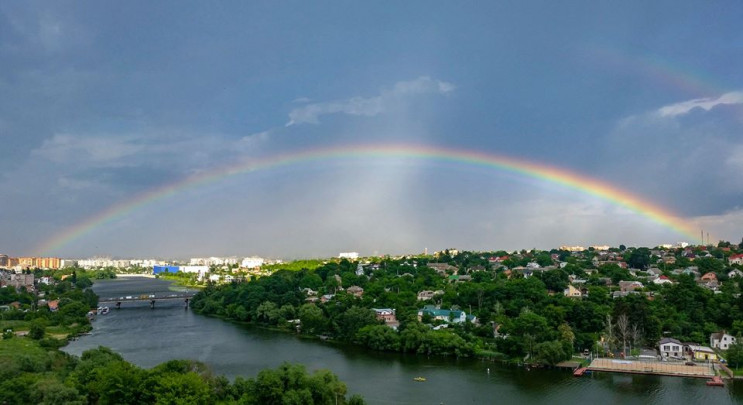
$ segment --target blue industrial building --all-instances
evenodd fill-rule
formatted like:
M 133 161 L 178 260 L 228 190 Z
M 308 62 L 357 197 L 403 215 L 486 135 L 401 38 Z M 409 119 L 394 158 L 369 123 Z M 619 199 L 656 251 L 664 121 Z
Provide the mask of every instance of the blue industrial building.
M 168 273 L 175 273 L 179 272 L 179 267 L 177 266 L 154 266 L 153 269 L 153 274 Z

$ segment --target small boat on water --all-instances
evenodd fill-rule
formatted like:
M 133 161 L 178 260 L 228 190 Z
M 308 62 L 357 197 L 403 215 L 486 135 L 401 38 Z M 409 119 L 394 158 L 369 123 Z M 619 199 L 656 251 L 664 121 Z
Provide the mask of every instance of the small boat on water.
M 414 381 L 421 382 L 425 382 L 426 380 L 426 378 L 424 377 L 419 377 L 421 376 L 413 378 Z
M 721 377 L 719 376 L 715 376 L 706 382 L 706 385 L 711 386 L 716 386 L 723 387 L 724 385 L 724 383 Z
M 105 306 L 101 307 L 99 307 L 97 308 L 97 312 L 98 314 L 105 315 L 109 313 L 109 307 Z

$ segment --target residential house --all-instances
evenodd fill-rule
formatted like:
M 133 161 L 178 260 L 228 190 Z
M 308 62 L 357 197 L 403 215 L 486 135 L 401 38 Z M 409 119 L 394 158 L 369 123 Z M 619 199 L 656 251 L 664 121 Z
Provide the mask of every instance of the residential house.
M 729 257 L 729 264 L 735 264 L 739 265 L 743 264 L 743 254 L 737 254 Z
M 564 291 L 564 296 L 574 298 L 580 298 L 582 295 L 581 290 L 577 289 L 573 285 L 569 284 L 567 288 Z
M 386 326 L 387 326 L 395 330 L 399 327 L 399 322 L 396 318 L 395 310 L 388 308 L 371 308 L 375 313 L 376 319 L 384 322 Z
M 727 350 L 731 345 L 736 343 L 736 337 L 726 333 L 725 331 L 713 333 L 710 336 L 710 347 L 723 350 Z
M 660 269 L 656 268 L 650 268 L 645 272 L 650 276 L 654 276 L 658 277 L 658 276 L 662 275 L 662 271 Z
M 713 272 L 709 272 L 702 275 L 701 280 L 707 282 L 713 281 L 717 282 L 718 280 L 716 274 Z
M 357 286 L 353 285 L 355 286 L 347 287 L 346 292 L 355 296 L 356 297 L 361 298 L 363 295 L 364 289 L 361 287 Z
M 727 273 L 729 278 L 739 277 L 743 277 L 743 271 L 742 271 L 738 269 L 734 269 Z
M 449 274 L 454 274 L 458 272 L 458 268 L 447 263 L 428 263 L 426 266 L 436 271 L 436 273 L 442 276 L 446 276 Z
M 674 264 L 676 263 L 676 259 L 675 256 L 669 255 L 667 255 L 662 257 L 662 259 L 665 264 Z
M 320 301 L 323 303 L 325 303 L 333 299 L 334 295 L 335 294 L 326 294 L 320 297 Z
M 472 277 L 469 275 L 461 275 L 455 274 L 448 277 L 448 281 L 451 283 L 453 282 L 457 283 L 462 282 L 468 282 L 472 280 Z
M 508 260 L 509 256 L 503 255 L 505 256 L 497 257 L 491 257 L 488 259 L 489 263 L 493 264 L 497 263 L 501 263 L 505 261 L 506 260 Z
M 643 284 L 638 281 L 620 281 L 618 284 L 621 292 L 631 292 L 644 287 Z
M 423 290 L 418 293 L 417 297 L 418 301 L 424 301 L 432 299 L 434 297 L 435 293 L 434 291 L 427 290 Z
M 659 349 L 660 355 L 664 358 L 681 358 L 683 354 L 683 346 L 679 340 L 672 338 L 662 338 L 659 343 Z
M 59 300 L 51 300 L 53 301 L 48 301 L 47 304 L 51 312 L 55 312 L 58 311 L 59 307 Z
M 473 323 L 476 322 L 476 318 L 471 315 L 468 316 L 465 311 L 457 310 L 446 310 L 440 309 L 432 305 L 426 305 L 424 308 L 418 311 L 418 320 L 421 321 L 424 315 L 429 315 L 434 320 L 442 321 L 448 323 L 462 323 L 468 320 Z
M 693 344 L 684 344 L 685 353 L 691 357 L 691 359 L 699 361 L 717 361 L 717 355 L 711 348 L 704 346 Z
M 663 275 L 660 276 L 653 280 L 653 283 L 657 285 L 667 284 L 671 284 L 673 283 L 667 276 Z

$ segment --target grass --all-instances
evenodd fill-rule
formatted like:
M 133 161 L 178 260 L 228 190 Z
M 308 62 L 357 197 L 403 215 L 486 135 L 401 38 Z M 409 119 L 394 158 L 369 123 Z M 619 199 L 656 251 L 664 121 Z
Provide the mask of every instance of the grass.
M 11 327 L 14 331 L 28 331 L 30 326 L 30 322 L 23 320 L 2 320 L 0 323 L 0 330 L 3 331 Z
M 39 346 L 37 342 L 27 338 L 14 337 L 10 339 L 0 339 L 0 364 L 1 364 L 10 359 L 15 358 L 21 354 L 29 356 L 36 359 L 43 360 L 47 358 L 47 351 Z

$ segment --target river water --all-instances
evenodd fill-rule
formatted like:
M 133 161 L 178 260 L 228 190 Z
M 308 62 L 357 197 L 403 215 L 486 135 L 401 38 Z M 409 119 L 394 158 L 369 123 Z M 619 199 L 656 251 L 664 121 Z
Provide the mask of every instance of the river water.
M 569 404 L 582 403 L 621 404 L 716 404 L 743 403 L 743 382 L 727 383 L 725 388 L 707 387 L 702 379 L 596 373 L 591 376 L 577 378 L 567 371 L 553 370 L 527 370 L 473 359 L 443 358 L 373 352 L 354 347 L 336 345 L 198 315 L 185 308 L 182 302 L 158 302 L 155 309 L 150 309 L 149 303 L 124 303 L 121 310 L 112 310 L 108 315 L 98 316 L 91 334 L 69 343 L 63 350 L 76 355 L 100 345 L 110 347 L 132 363 L 148 368 L 172 359 L 191 359 L 205 362 L 217 373 L 232 378 L 236 376 L 253 377 L 262 369 L 275 367 L 284 362 L 303 363 L 310 371 L 321 368 L 329 369 L 348 385 L 349 393 L 361 394 L 369 404 Z M 100 297 L 122 296 L 146 293 L 167 292 L 171 287 L 168 281 L 143 278 L 122 278 L 115 280 L 97 281 L 93 288 Z M 413 377 L 424 376 L 427 382 L 414 382 Z

